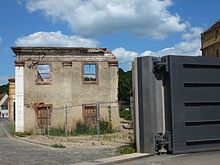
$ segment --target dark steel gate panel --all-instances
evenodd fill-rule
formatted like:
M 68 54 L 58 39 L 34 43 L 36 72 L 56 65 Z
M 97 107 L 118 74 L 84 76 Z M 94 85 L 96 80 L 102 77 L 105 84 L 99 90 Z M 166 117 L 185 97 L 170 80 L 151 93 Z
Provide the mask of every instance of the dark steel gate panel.
M 167 62 L 165 75 L 164 88 L 165 92 L 166 130 L 171 133 L 172 140 L 171 149 L 173 154 L 190 152 L 220 150 L 220 58 L 204 57 L 174 56 L 167 56 L 162 58 L 166 64 Z

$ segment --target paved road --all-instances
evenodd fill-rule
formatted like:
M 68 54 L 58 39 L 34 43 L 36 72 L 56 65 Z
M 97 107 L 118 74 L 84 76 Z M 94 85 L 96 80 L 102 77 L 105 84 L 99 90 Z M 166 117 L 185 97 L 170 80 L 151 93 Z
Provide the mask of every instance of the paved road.
M 219 165 L 220 163 L 220 151 L 217 151 L 213 152 L 208 152 L 196 153 L 181 155 L 165 155 L 155 156 L 151 156 L 144 158 L 126 162 L 117 164 L 118 165 Z
M 115 154 L 115 150 L 111 149 L 97 149 L 91 148 L 85 149 L 73 149 L 75 148 L 67 149 L 56 149 L 44 146 L 38 145 L 36 145 L 18 140 L 13 138 L 8 138 L 4 133 L 2 126 L 6 121 L 1 120 L 0 118 L 0 165 L 60 165 L 71 164 L 85 161 L 90 160 L 98 159 L 111 156 Z

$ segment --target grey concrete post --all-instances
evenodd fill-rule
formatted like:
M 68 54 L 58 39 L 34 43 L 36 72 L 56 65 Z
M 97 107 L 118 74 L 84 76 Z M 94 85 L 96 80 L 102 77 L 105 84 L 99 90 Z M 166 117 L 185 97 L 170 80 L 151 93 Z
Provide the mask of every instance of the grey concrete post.
M 134 103 L 134 115 L 135 135 L 137 150 L 137 152 L 155 154 L 155 137 L 154 139 L 156 133 L 163 133 L 164 129 L 163 122 L 164 119 L 163 114 L 162 88 L 162 83 L 156 79 L 153 70 L 153 64 L 152 57 L 146 56 L 148 57 L 140 57 L 135 59 L 133 63 L 132 73 L 133 77 Z

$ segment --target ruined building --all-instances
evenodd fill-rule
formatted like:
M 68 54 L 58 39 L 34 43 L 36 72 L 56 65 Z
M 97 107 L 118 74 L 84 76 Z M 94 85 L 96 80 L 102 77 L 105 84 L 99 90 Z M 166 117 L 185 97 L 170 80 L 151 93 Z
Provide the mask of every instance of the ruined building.
M 45 127 L 63 128 L 64 124 L 68 129 L 72 129 L 75 125 L 77 121 L 82 121 L 89 125 L 95 125 L 98 119 L 97 118 L 112 122 L 113 127 L 119 127 L 120 125 L 118 109 L 118 62 L 115 56 L 109 51 L 103 48 L 74 48 L 70 47 L 66 48 L 44 47 L 11 47 L 16 56 L 15 65 L 15 114 L 16 132 L 21 132 L 30 130 L 37 131 Z
M 201 40 L 202 46 L 201 51 L 202 49 L 202 55 L 205 56 L 213 56 L 220 57 L 220 20 L 219 20 L 213 24 L 210 28 L 201 34 Z

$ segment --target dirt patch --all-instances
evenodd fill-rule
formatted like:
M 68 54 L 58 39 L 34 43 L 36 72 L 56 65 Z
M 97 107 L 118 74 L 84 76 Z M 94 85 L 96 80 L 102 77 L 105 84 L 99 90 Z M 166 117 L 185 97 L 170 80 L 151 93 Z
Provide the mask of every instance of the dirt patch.
M 124 132 L 119 132 L 111 134 L 100 135 L 99 138 L 96 136 L 73 136 L 63 137 L 53 136 L 33 135 L 25 138 L 26 140 L 34 142 L 40 144 L 42 144 L 50 146 L 54 144 L 61 144 L 67 148 L 78 147 L 85 147 L 104 148 L 116 148 L 123 145 L 127 144 L 131 142 L 133 136 L 133 132 L 131 131 L 122 131 Z

